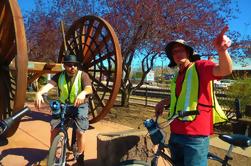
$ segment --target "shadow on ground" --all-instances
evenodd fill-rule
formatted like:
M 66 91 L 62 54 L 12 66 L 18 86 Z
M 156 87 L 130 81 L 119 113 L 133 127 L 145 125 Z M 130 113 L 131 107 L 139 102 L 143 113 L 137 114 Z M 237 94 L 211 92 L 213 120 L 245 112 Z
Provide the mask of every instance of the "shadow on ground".
M 100 165 L 98 160 L 96 159 L 92 159 L 88 160 L 85 160 L 84 162 L 85 166 L 99 166 Z
M 45 158 L 48 153 L 48 151 L 46 150 L 30 148 L 15 148 L 11 149 L 4 150 L 0 153 L 2 153 L 0 157 L 0 163 L 1 161 L 1 160 L 9 155 L 23 156 L 26 161 L 28 161 L 27 165 L 30 165 L 28 166 L 35 164 L 36 162 L 41 160 Z
M 48 114 L 42 112 L 32 111 L 28 113 L 26 117 L 21 120 L 21 122 L 33 121 L 38 120 L 48 122 L 52 121 L 51 120 L 51 116 L 52 115 Z

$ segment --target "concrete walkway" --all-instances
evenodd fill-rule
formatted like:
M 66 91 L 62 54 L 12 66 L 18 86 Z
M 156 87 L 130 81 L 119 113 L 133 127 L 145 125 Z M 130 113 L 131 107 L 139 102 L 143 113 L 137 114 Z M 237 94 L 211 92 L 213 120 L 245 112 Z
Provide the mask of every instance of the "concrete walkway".
M 45 158 L 48 152 L 49 147 L 50 131 L 50 123 L 49 125 L 50 118 L 49 111 L 44 109 L 49 107 L 42 108 L 39 112 L 31 106 L 29 106 L 33 111 L 27 116 L 23 118 L 15 135 L 9 138 L 9 144 L 5 146 L 0 147 L 0 153 L 1 151 L 0 159 L 0 163 L 5 166 L 14 166 L 33 165 L 39 161 Z M 91 129 L 87 131 L 86 136 L 87 140 L 85 158 L 85 164 L 91 166 L 96 165 L 97 161 L 97 143 L 96 145 L 97 139 L 97 133 L 107 132 L 120 131 L 131 129 L 128 127 L 124 126 L 110 122 L 106 121 L 101 121 L 92 125 L 91 124 Z

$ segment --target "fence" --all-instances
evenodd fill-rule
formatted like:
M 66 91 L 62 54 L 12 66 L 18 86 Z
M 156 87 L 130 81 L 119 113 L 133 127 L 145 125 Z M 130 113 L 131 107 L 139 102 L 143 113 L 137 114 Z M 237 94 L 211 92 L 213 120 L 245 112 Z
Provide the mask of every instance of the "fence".
M 167 97 L 170 96 L 170 88 L 164 88 L 166 89 L 161 88 L 157 88 L 147 87 L 147 86 L 143 88 L 140 88 L 132 92 L 132 95 L 139 96 L 143 97 L 145 101 L 145 105 L 149 105 L 148 104 L 149 97 L 154 98 L 160 98 L 162 99 Z M 225 94 L 224 89 L 220 88 L 216 88 L 218 89 L 215 89 L 215 93 L 218 99 L 221 100 L 227 100 L 234 101 L 234 99 L 230 98 Z M 136 98 L 131 98 L 134 99 Z M 152 101 L 151 99 L 150 101 Z

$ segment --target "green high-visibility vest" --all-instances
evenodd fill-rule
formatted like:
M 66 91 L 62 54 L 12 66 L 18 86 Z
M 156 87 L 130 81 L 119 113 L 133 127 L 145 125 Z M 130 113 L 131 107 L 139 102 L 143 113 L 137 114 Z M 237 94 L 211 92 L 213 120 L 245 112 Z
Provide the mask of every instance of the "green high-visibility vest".
M 212 98 L 213 112 L 213 122 L 214 124 L 224 122 L 228 120 L 225 113 L 224 112 L 220 106 L 216 97 L 214 90 L 214 84 L 212 80 L 210 83 L 210 86 L 211 92 L 213 99 Z
M 213 123 L 217 123 L 226 121 L 227 119 L 226 115 L 225 114 L 222 110 L 217 100 L 213 90 L 213 81 L 210 82 L 211 90 L 212 102 L 212 106 L 204 105 L 200 103 L 198 103 L 199 85 L 199 79 L 198 74 L 195 63 L 194 63 L 187 69 L 182 86 L 181 93 L 177 98 L 176 93 L 176 85 L 177 75 L 175 76 L 171 82 L 171 98 L 170 111 L 168 117 L 168 119 L 172 118 L 177 112 L 178 111 L 192 111 L 197 110 L 199 104 L 200 105 L 208 107 L 212 107 L 213 111 Z M 180 118 L 180 120 L 185 121 L 194 121 L 197 115 L 192 115 L 194 116 L 189 116 L 182 118 Z
M 70 104 L 73 104 L 77 96 L 82 90 L 82 81 L 81 77 L 82 73 L 81 71 L 78 71 L 76 75 L 72 85 L 71 88 L 68 87 L 70 87 L 67 83 L 66 78 L 66 73 L 64 72 L 61 73 L 59 77 L 58 83 L 58 87 L 60 91 L 59 98 L 60 102 L 65 103 L 67 99 Z

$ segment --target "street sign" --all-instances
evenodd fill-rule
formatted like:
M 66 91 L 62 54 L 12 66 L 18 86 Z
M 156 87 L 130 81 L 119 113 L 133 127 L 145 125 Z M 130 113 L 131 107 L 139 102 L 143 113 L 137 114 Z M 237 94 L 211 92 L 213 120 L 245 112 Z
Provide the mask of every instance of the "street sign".
M 147 75 L 146 80 L 147 82 L 151 82 L 152 81 L 153 83 L 154 79 L 154 71 L 150 71 Z

